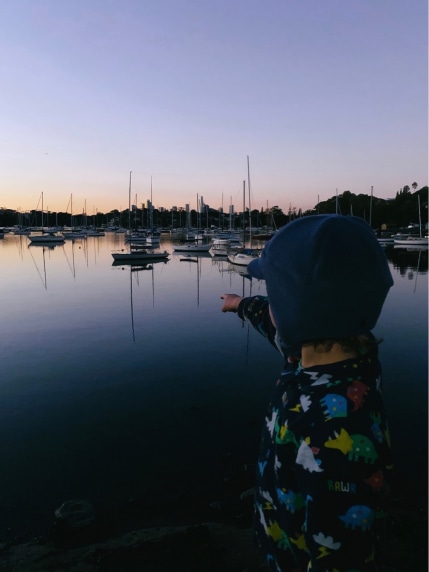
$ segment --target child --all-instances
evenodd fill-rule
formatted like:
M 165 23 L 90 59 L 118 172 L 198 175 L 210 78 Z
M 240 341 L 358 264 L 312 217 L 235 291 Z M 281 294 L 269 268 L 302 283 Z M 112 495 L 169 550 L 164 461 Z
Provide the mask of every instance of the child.
M 255 535 L 270 570 L 278 572 L 359 572 L 380 571 L 379 547 L 383 521 L 382 509 L 391 465 L 389 439 L 381 395 L 381 370 L 377 355 L 377 342 L 372 334 L 388 291 L 393 283 L 385 255 L 370 227 L 360 218 L 335 215 L 318 215 L 300 218 L 280 229 L 266 245 L 259 259 L 251 262 L 247 270 L 253 277 L 266 280 L 267 297 L 243 298 L 234 294 L 224 294 L 222 312 L 236 311 L 240 317 L 248 320 L 279 349 L 285 358 L 285 365 L 274 391 L 263 429 L 255 492 Z

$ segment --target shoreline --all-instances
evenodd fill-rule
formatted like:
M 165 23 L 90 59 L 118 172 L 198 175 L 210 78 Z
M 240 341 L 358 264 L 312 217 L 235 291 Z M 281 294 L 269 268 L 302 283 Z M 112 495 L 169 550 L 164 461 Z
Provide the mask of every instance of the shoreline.
M 146 572 L 161 572 L 173 569 L 177 572 L 263 572 L 267 570 L 257 549 L 254 545 L 251 527 L 252 513 L 252 495 L 250 489 L 210 503 L 207 498 L 199 507 L 172 507 L 172 511 L 156 514 L 135 502 L 107 511 L 98 513 L 90 524 L 80 528 L 60 527 L 55 522 L 48 534 L 38 537 L 24 537 L 5 540 L 0 544 L 0 572 L 41 572 L 67 570 L 74 572 L 132 572 L 140 569 Z M 419 481 L 397 474 L 393 487 L 386 521 L 385 562 L 382 572 L 425 572 L 427 568 L 427 482 L 422 474 Z

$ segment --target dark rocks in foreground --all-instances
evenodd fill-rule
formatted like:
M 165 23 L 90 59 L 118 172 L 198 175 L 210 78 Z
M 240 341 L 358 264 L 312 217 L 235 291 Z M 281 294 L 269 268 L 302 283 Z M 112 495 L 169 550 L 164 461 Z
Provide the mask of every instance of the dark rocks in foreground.
M 141 570 L 148 572 L 165 572 L 173 570 L 179 572 L 260 572 L 267 569 L 261 563 L 260 556 L 253 544 L 251 531 L 247 528 L 243 529 L 231 525 L 210 522 L 187 526 L 151 528 L 132 531 L 116 537 L 92 544 L 67 548 L 62 548 L 51 542 L 38 540 L 25 544 L 10 546 L 4 553 L 0 567 L 1 572 L 54 572 L 66 570 L 72 572 L 134 572 Z
M 163 514 L 151 510 L 147 503 L 130 500 L 126 505 L 98 514 L 90 502 L 78 499 L 64 503 L 55 513 L 55 520 L 48 536 L 36 538 L 14 538 L 0 542 L 0 572 L 172 572 L 262 572 L 267 570 L 254 543 L 251 529 L 252 497 L 250 489 L 243 493 L 244 487 L 234 486 L 234 493 L 203 503 L 204 510 L 199 511 L 194 503 L 191 510 L 185 513 L 170 506 Z M 427 572 L 428 540 L 427 515 L 427 480 L 422 474 L 417 480 L 398 475 L 393 485 L 387 521 L 384 566 L 382 572 Z

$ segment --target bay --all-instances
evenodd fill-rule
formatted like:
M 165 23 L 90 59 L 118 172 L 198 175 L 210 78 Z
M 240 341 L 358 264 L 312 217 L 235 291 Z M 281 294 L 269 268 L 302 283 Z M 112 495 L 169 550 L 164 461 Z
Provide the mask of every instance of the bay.
M 174 252 L 172 240 L 163 237 L 161 247 L 171 252 L 170 260 L 140 268 L 113 265 L 111 252 L 125 248 L 123 235 L 110 233 L 49 248 L 29 245 L 27 237 L 8 234 L 0 242 L 1 279 L 0 414 L 0 539 L 7 535 L 42 532 L 52 523 L 54 511 L 65 499 L 88 498 L 101 510 L 133 500 L 161 515 L 175 511 L 190 512 L 225 493 L 225 475 L 235 476 L 246 466 L 251 480 L 266 405 L 282 363 L 281 357 L 260 335 L 233 315 L 220 312 L 223 291 L 247 295 L 265 294 L 265 283 L 247 278 L 244 269 L 207 255 L 189 258 Z M 428 376 L 427 291 L 428 252 L 388 248 L 386 252 L 395 281 L 374 334 L 384 340 L 380 347 L 384 376 L 384 394 L 389 418 L 396 471 L 409 477 L 427 471 L 427 387 Z

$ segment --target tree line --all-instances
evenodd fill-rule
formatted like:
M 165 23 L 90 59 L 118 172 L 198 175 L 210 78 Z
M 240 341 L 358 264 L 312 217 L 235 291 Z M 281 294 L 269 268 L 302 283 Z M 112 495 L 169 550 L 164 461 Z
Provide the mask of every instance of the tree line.
M 226 228 L 260 227 L 279 228 L 297 217 L 315 214 L 330 214 L 334 213 L 358 216 L 370 223 L 373 228 L 378 230 L 403 228 L 411 224 L 418 224 L 420 215 L 423 228 L 428 222 L 428 185 L 417 190 L 417 182 L 410 186 L 406 185 L 400 189 L 392 199 L 383 199 L 364 194 L 355 194 L 347 190 L 324 201 L 320 202 L 312 209 L 304 211 L 292 207 L 285 213 L 277 205 L 267 209 L 239 212 L 232 215 L 207 207 L 201 213 L 191 209 L 188 217 L 183 209 L 176 210 L 139 208 L 133 207 L 131 212 L 127 209 L 120 211 L 115 209 L 105 213 L 100 212 L 91 216 L 84 213 L 73 216 L 73 225 L 78 226 L 88 226 L 103 227 L 114 225 L 128 228 L 130 222 L 132 228 L 152 226 L 166 228 L 181 228 L 188 225 L 194 228 L 203 228 L 207 227 Z M 34 210 L 24 213 L 5 208 L 0 208 L 0 227 L 7 227 L 16 225 L 27 226 L 41 226 L 42 211 Z M 57 212 L 44 213 L 44 226 L 71 226 L 71 213 Z M 418 205 L 420 197 L 420 214 Z

